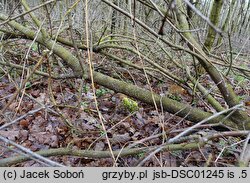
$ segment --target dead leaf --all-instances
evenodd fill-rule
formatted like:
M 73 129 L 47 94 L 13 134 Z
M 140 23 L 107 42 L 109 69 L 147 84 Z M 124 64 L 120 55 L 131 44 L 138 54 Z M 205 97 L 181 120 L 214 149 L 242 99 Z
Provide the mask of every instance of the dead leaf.
M 123 134 L 114 134 L 112 139 L 111 139 L 113 143 L 125 143 L 131 140 L 131 138 L 129 134 L 130 133 L 127 133 Z
M 102 151 L 104 149 L 105 145 L 102 141 L 98 142 L 97 142 L 94 148 L 95 151 Z
M 19 124 L 22 128 L 28 128 L 29 124 L 29 121 L 25 119 L 24 119 L 20 121 Z
M 3 136 L 8 139 L 12 141 L 14 141 L 19 138 L 19 134 L 20 135 L 19 131 L 15 131 L 10 130 L 6 131 L 0 131 L 0 135 Z
M 187 91 L 185 89 L 178 85 L 174 84 L 173 84 L 168 87 L 168 91 L 170 94 L 177 95 L 182 95 L 187 93 Z

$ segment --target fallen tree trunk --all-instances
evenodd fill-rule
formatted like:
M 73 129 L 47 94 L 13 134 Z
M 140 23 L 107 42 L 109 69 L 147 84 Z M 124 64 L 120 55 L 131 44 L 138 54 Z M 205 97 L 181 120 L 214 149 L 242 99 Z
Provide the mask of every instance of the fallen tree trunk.
M 175 114 L 180 117 L 184 118 L 188 120 L 196 123 L 201 121 L 211 116 L 212 116 L 212 114 L 190 106 L 174 100 L 167 97 L 161 97 L 161 96 L 139 87 L 110 77 L 98 72 L 94 72 L 94 81 L 99 84 L 115 91 L 118 92 L 125 94 L 129 96 L 137 99 L 148 104 L 153 105 L 155 100 L 155 103 L 159 106 L 163 106 L 164 110 L 168 111 L 170 113 Z M 218 123 L 224 121 L 223 124 L 233 128 L 238 128 L 235 123 L 228 119 L 224 120 L 225 116 L 222 115 L 209 121 L 209 123 Z

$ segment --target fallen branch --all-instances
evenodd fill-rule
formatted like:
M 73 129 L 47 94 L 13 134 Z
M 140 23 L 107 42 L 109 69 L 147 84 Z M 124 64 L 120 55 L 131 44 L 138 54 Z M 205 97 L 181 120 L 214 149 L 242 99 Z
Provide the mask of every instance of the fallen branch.
M 46 158 L 39 154 L 35 153 L 28 149 L 20 145 L 15 143 L 16 142 L 11 141 L 6 138 L 2 136 L 0 136 L 0 140 L 6 143 L 6 144 L 10 144 L 14 146 L 22 151 L 26 153 L 27 156 L 22 156 L 30 159 L 32 158 L 33 160 L 34 158 L 47 164 L 51 166 L 63 167 L 61 166 L 64 166 L 60 164 L 47 158 Z M 4 159 L 0 160 L 0 161 L 4 161 L 5 160 L 9 158 Z M 1 162 L 0 165 L 1 167 Z
M 68 155 L 72 156 L 88 158 L 108 158 L 112 157 L 110 151 L 104 151 L 84 150 L 74 150 L 67 148 L 60 148 L 56 149 L 42 150 L 35 153 L 43 157 L 62 156 Z M 124 149 L 121 151 L 113 151 L 114 156 L 117 157 L 117 156 L 122 157 L 132 155 L 136 155 L 141 153 L 145 153 L 151 151 L 158 147 L 141 147 L 143 148 Z M 188 144 L 186 143 L 178 144 L 166 145 L 162 150 L 172 151 L 181 150 L 185 150 L 196 149 L 203 146 L 205 144 L 202 142 L 198 143 L 192 143 Z M 12 165 L 30 160 L 32 158 L 25 156 L 15 156 L 17 157 L 13 157 L 2 159 L 0 161 L 0 167 L 12 166 Z

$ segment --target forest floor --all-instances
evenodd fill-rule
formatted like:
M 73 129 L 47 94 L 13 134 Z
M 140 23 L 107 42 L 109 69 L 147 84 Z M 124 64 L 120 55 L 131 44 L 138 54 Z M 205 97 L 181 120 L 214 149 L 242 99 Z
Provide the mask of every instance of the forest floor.
M 0 127 L 5 124 L 12 122 L 19 117 L 22 118 L 4 129 L 0 130 L 0 135 L 5 137 L 14 142 L 33 151 L 37 151 L 62 147 L 67 147 L 76 150 L 84 150 L 109 151 L 107 140 L 105 135 L 107 135 L 111 144 L 112 150 L 121 150 L 129 146 L 140 147 L 155 146 L 163 143 L 165 136 L 160 134 L 167 131 L 169 134 L 167 138 L 173 137 L 184 129 L 193 125 L 192 123 L 173 115 L 137 101 L 138 109 L 130 111 L 124 106 L 123 101 L 127 96 L 114 92 L 98 85 L 95 85 L 98 104 L 102 120 L 101 120 L 95 105 L 94 94 L 89 81 L 83 81 L 80 79 L 68 79 L 54 80 L 50 83 L 48 78 L 34 77 L 26 84 L 25 91 L 20 93 L 5 111 L 0 119 Z M 223 137 L 214 139 L 205 146 L 197 150 L 177 151 L 170 152 L 166 151 L 158 153 L 153 157 L 146 161 L 143 166 L 214 166 L 236 166 L 238 158 L 242 149 L 243 143 L 237 143 L 243 140 L 238 137 Z M 112 158 L 89 158 L 69 156 L 58 156 L 49 158 L 66 166 L 113 166 L 114 162 Z M 173 99 L 191 104 L 192 98 L 184 89 L 172 84 L 160 82 L 153 78 L 150 84 L 155 92 L 166 94 Z M 0 80 L 0 110 L 4 107 L 17 90 L 16 85 L 22 82 L 20 74 L 14 75 L 2 74 Z M 147 83 L 142 82 L 144 76 L 135 71 L 128 71 L 123 69 L 117 70 L 118 66 L 115 71 L 120 79 L 127 80 L 141 86 L 148 87 Z M 141 160 L 147 156 L 146 152 L 118 158 L 115 165 L 125 167 L 136 166 Z M 0 142 L 0 159 L 20 155 L 19 150 L 11 145 Z M 244 97 L 249 95 L 249 81 L 238 81 L 236 77 L 232 78 L 238 95 Z M 208 126 L 193 132 L 194 134 L 213 133 L 221 133 Z M 114 72 L 105 61 L 98 65 L 101 71 L 109 74 Z M 44 166 L 33 160 L 13 165 L 16 166 Z M 212 112 L 204 100 L 197 101 L 196 107 L 202 108 L 203 110 Z M 74 131 L 67 126 L 66 120 L 80 131 Z M 205 75 L 202 79 L 211 82 Z M 106 129 L 104 130 L 100 122 L 102 121 Z M 51 86 L 52 93 L 48 90 Z M 243 84 L 244 88 L 238 86 Z M 54 102 L 52 99 L 53 94 Z

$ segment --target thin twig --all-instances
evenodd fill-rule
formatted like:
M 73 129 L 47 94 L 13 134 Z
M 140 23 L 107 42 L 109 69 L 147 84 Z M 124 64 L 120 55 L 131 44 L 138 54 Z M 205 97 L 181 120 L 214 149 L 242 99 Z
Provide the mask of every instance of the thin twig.
M 225 113 L 238 109 L 243 106 L 242 102 L 241 104 L 239 104 L 231 108 L 224 110 L 220 112 L 216 113 L 213 115 L 203 120 L 189 128 L 176 136 L 175 137 L 168 140 L 168 143 L 173 143 L 179 138 L 185 135 L 194 129 L 210 120 L 215 118 Z

